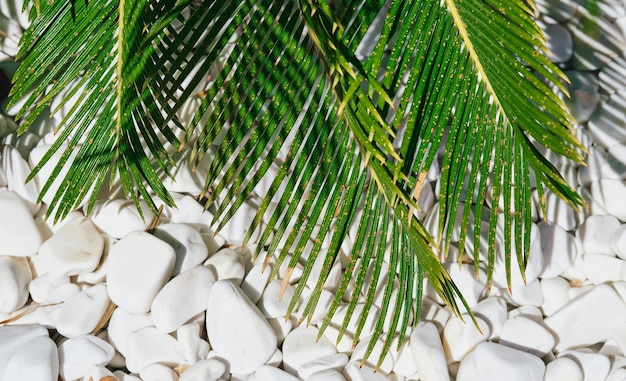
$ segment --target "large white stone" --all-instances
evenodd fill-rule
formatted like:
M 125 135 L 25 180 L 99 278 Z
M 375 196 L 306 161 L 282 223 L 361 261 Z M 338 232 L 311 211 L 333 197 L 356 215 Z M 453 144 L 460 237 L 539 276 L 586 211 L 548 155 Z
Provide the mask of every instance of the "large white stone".
M 489 296 L 478 303 L 473 309 L 474 315 L 484 320 L 489 326 L 491 333 L 490 340 L 499 337 L 502 327 L 507 319 L 507 305 L 505 299 L 500 296 Z
M 175 263 L 175 253 L 171 246 L 148 233 L 142 232 L 134 232 L 123 238 L 110 249 L 108 264 L 107 283 L 108 290 L 111 300 L 117 305 L 132 313 L 144 313 L 149 311 L 154 298 L 170 277 Z
M 153 300 L 151 310 L 154 323 L 157 328 L 163 332 L 169 333 L 177 329 L 194 316 L 206 310 L 208 300 L 213 284 L 216 280 L 215 276 L 212 271 L 205 267 L 201 266 L 197 266 L 184 272 L 170 280 L 159 292 Z
M 592 215 L 584 221 L 577 233 L 582 243 L 583 249 L 585 253 L 611 254 L 611 243 L 610 239 L 618 230 L 620 226 L 620 223 L 618 219 L 612 216 L 607 215 L 601 216 L 596 216 Z
M 298 378 L 276 367 L 271 366 L 267 365 L 263 365 L 258 368 L 255 373 L 258 380 L 271 381 L 299 381 Z
M 320 371 L 313 374 L 309 377 L 304 380 L 308 381 L 346 381 L 345 377 L 342 374 L 339 370 L 330 369 L 326 370 Z
M 545 372 L 545 365 L 541 359 L 531 354 L 508 347 L 500 344 L 490 342 L 486 342 L 477 346 L 474 352 L 463 360 L 458 370 L 456 381 L 463 381 L 477 380 L 484 381 L 500 381 L 504 378 L 508 381 L 543 381 L 543 377 Z
M 4 374 L 0 379 L 7 380 L 26 380 L 49 381 L 57 381 L 59 373 L 59 359 L 56 345 L 53 340 L 46 336 L 38 336 L 27 342 L 18 348 L 8 360 Z
M 32 215 L 30 210 L 23 200 L 16 193 L 9 191 L 0 191 L 0 223 L 0 255 L 21 256 L 19 257 L 31 256 L 37 253 L 42 243 L 42 236 Z
M 547 316 L 552 314 L 566 304 L 569 300 L 568 292 L 570 288 L 569 282 L 565 279 L 560 277 L 543 279 L 540 282 L 544 297 L 544 302 L 541 306 L 543 313 Z
M 574 381 L 583 381 L 584 378 L 582 370 L 578 363 L 570 358 L 566 357 L 560 357 L 547 364 L 544 377 L 544 381 L 561 381 L 565 380 Z
M 154 363 L 148 365 L 142 369 L 139 373 L 140 378 L 144 381 L 179 381 L 178 374 L 171 368 L 163 364 L 158 363 Z
M 215 272 L 218 280 L 229 280 L 237 285 L 241 285 L 242 282 L 245 275 L 245 267 L 242 258 L 238 251 L 229 248 L 225 248 L 216 253 L 204 262 L 204 265 Z
M 35 315 L 40 324 L 53 327 L 61 334 L 66 337 L 72 338 L 87 334 L 93 331 L 103 317 L 109 306 L 109 300 L 105 284 L 99 284 L 94 286 L 87 288 L 81 292 L 70 297 L 61 304 L 41 307 L 36 310 Z
M 599 180 L 599 181 L 591 183 L 591 194 L 594 200 L 598 202 L 606 211 L 608 214 L 614 216 L 624 223 L 626 220 L 626 184 L 620 180 Z M 610 244 L 609 239 L 607 243 Z
M 76 218 L 66 224 L 49 239 L 42 244 L 39 253 L 40 257 L 44 261 L 49 273 L 58 276 L 71 276 L 90 272 L 96 269 L 100 261 L 103 252 L 104 244 L 104 240 L 91 221 L 83 217 L 84 218 Z
M 272 269 L 271 265 L 264 269 L 262 264 L 255 264 L 251 269 L 246 275 L 241 286 L 241 288 L 246 294 L 251 301 L 256 304 L 259 300 L 264 291 L 266 286 L 267 286 Z
M 205 359 L 197 362 L 192 365 L 183 372 L 180 377 L 180 381 L 218 381 L 226 371 L 226 367 L 224 363 L 216 359 Z
M 132 314 L 121 308 L 116 308 L 112 314 L 108 324 L 108 339 L 118 352 L 125 356 L 127 352 L 127 339 L 131 333 L 142 328 L 153 326 L 153 321 L 150 313 L 136 314 Z
M 283 343 L 283 362 L 285 369 L 291 373 L 296 374 L 303 365 L 326 356 L 337 353 L 335 346 L 324 336 L 317 340 L 318 333 L 318 329 L 312 326 L 307 327 L 300 326 L 289 333 Z
M 366 336 L 360 338 L 358 343 L 354 348 L 350 360 L 352 362 L 358 362 L 369 366 L 376 369 L 383 374 L 388 375 L 393 371 L 395 361 L 391 353 L 389 352 L 381 359 L 382 352 L 384 348 L 384 344 L 383 337 Z M 373 339 L 374 345 L 370 355 L 366 356 L 367 349 Z
M 607 356 L 589 351 L 577 350 L 567 351 L 562 353 L 559 357 L 569 357 L 581 365 L 581 366 L 585 381 L 605 381 L 609 373 L 611 366 L 611 361 Z
M 31 211 L 36 210 L 37 198 L 39 194 L 39 188 L 35 181 L 25 182 L 31 171 L 31 167 L 22 157 L 19 151 L 15 148 L 9 145 L 5 145 L 0 150 L 0 172 L 5 175 L 8 191 L 16 192 L 23 200 L 28 201 Z
M 136 373 L 141 372 L 147 365 L 158 363 L 172 367 L 177 366 L 184 361 L 184 357 L 177 349 L 177 344 L 176 339 L 169 335 L 161 332 L 154 327 L 144 327 L 129 334 L 127 340 L 126 347 L 126 367 L 132 372 Z
M 613 252 L 620 258 L 626 260 L 626 224 L 622 224 L 618 229 L 613 236 L 611 240 L 611 248 Z
M 109 363 L 114 355 L 114 349 L 105 341 L 93 335 L 85 335 L 75 338 L 69 339 L 60 344 L 58 348 L 60 367 L 60 373 L 63 378 L 67 380 L 75 380 L 82 377 L 92 365 L 105 365 Z
M 11 313 L 25 305 L 28 299 L 28 285 L 32 278 L 31 270 L 26 259 L 23 258 L 0 255 L 0 313 Z
M 176 224 L 171 223 L 160 225 L 153 234 L 169 244 L 173 247 L 176 253 L 176 263 L 173 271 L 173 275 L 179 274 L 202 263 L 208 257 L 208 249 L 200 233 L 192 227 L 186 224 Z
M 295 292 L 295 288 L 287 283 L 282 295 L 281 294 L 282 280 L 275 279 L 266 287 L 257 305 L 266 318 L 272 318 L 285 317 L 290 304 Z M 299 304 L 298 302 L 293 310 L 295 311 Z
M 332 369 L 336 370 L 343 369 L 348 362 L 349 358 L 345 353 L 336 353 L 321 357 L 313 360 L 309 362 L 303 364 L 299 367 L 298 374 L 299 377 L 306 380 L 314 374 L 327 370 Z
M 575 242 L 576 237 L 567 232 L 559 225 L 546 223 L 541 223 L 538 225 L 540 232 L 543 257 L 543 266 L 539 275 L 541 278 L 552 278 L 560 275 L 572 265 L 577 255 L 577 246 Z
M 626 279 L 626 262 L 622 259 L 609 255 L 586 253 L 583 257 L 583 268 L 588 280 L 595 284 L 598 284 L 606 282 L 612 282 Z
M 206 325 L 209 341 L 217 356 L 229 362 L 231 373 L 249 374 L 269 360 L 276 349 L 277 343 L 276 335 L 256 306 L 252 304 L 243 291 L 229 280 L 218 280 L 213 286 L 208 303 Z
M 116 200 L 100 201 L 96 202 L 91 213 L 90 219 L 100 230 L 115 238 L 119 239 L 133 232 L 145 230 L 154 216 L 148 208 L 146 203 L 142 201 L 141 204 L 145 219 L 140 216 L 132 200 L 114 199 Z
M 48 273 L 44 273 L 31 281 L 28 286 L 31 297 L 36 303 L 41 303 L 58 287 L 65 284 L 68 284 L 70 281 L 69 277 L 65 276 L 57 277 L 59 276 L 54 276 Z
M 487 340 L 491 334 L 490 327 L 484 320 L 479 317 L 475 317 L 480 330 L 473 324 L 471 319 L 467 314 L 463 314 L 464 321 L 456 317 L 449 319 L 444 329 L 443 336 L 443 344 L 448 362 L 461 361 L 479 344 Z
M 446 358 L 439 333 L 434 323 L 426 322 L 420 322 L 413 331 L 410 338 L 410 344 L 415 364 L 418 372 L 422 378 L 434 381 L 449 381 L 450 379 L 446 362 Z
M 33 339 L 39 337 L 48 337 L 48 332 L 46 328 L 38 325 L 9 325 L 5 326 L 0 326 L 0 375 L 2 375 L 5 370 L 9 360 L 16 351 L 21 347 Z
M 382 373 L 376 371 L 371 367 L 366 365 L 362 365 L 358 362 L 350 362 L 344 369 L 343 374 L 348 381 L 389 381 Z
M 210 348 L 210 344 L 200 337 L 200 329 L 201 327 L 199 322 L 186 324 L 177 329 L 176 335 L 177 341 L 177 349 L 184 357 L 186 361 L 192 364 L 203 359 L 207 358 Z
M 559 352 L 571 348 L 591 345 L 605 340 L 613 336 L 616 329 L 626 320 L 626 306 L 621 298 L 613 288 L 605 284 L 601 284 L 594 287 L 589 291 L 573 299 L 560 309 L 545 319 L 545 323 L 557 336 L 557 343 L 554 349 Z
M 500 337 L 499 343 L 542 357 L 552 350 L 555 344 L 555 338 L 544 326 L 529 318 L 524 316 L 516 316 L 507 320 L 502 329 Z

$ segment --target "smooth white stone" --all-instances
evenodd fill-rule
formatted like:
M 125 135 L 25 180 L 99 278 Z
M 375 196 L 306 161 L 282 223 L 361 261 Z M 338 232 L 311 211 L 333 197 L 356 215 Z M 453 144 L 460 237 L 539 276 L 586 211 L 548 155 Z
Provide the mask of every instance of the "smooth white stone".
M 444 267 L 447 269 L 450 276 L 460 290 L 463 290 L 463 296 L 471 309 L 483 298 L 486 291 L 486 281 L 487 277 L 485 271 L 479 270 L 478 277 L 475 272 L 473 265 L 467 264 L 463 264 L 459 267 L 458 263 L 444 264 Z M 455 297 L 458 304 L 462 305 L 459 297 Z
M 557 335 L 557 343 L 554 350 L 560 352 L 566 349 L 594 344 L 612 337 L 616 329 L 626 318 L 626 306 L 615 290 L 607 285 L 601 284 L 594 287 L 589 291 L 572 300 L 556 312 L 544 320 L 547 327 Z
M 216 280 L 215 276 L 211 270 L 202 266 L 197 266 L 184 272 L 170 280 L 159 292 L 154 298 L 151 308 L 152 318 L 156 327 L 161 331 L 167 333 L 174 331 L 194 316 L 206 310 L 207 306 L 207 301 L 211 292 L 211 288 Z
M 364 303 L 358 303 L 355 307 L 345 331 L 353 336 L 357 329 L 357 325 L 364 308 Z M 367 311 L 368 313 L 363 327 L 362 332 L 373 332 L 379 311 L 377 307 L 373 306 Z M 347 312 L 347 305 L 339 307 L 331 319 L 331 324 L 334 324 L 336 328 L 342 327 Z
M 583 381 L 584 379 L 582 370 L 577 362 L 567 357 L 560 357 L 547 364 L 544 377 L 544 381 L 561 381 L 565 380 L 572 381 Z
M 71 276 L 90 272 L 96 269 L 100 261 L 104 246 L 104 240 L 91 221 L 83 217 L 74 219 L 65 225 L 49 239 L 42 244 L 40 249 L 39 254 L 46 264 L 49 273 L 59 276 Z
M 91 365 L 87 370 L 82 379 L 86 381 L 92 380 L 96 381 L 119 381 L 119 379 L 108 369 L 104 366 L 100 365 Z
M 620 223 L 618 219 L 610 215 L 600 216 L 592 215 L 587 218 L 580 228 L 577 233 L 582 242 L 584 253 L 612 254 L 610 238 L 614 236 L 620 227 Z
M 175 261 L 174 249 L 163 241 L 146 232 L 133 232 L 122 239 L 110 249 L 107 273 L 107 286 L 111 300 L 117 305 L 132 313 L 143 313 L 148 312 L 155 297 L 168 280 L 172 272 Z
M 560 226 L 567 231 L 577 228 L 577 220 L 574 212 L 566 203 L 553 193 L 549 192 L 545 194 L 546 206 L 546 212 L 545 221 L 556 224 Z M 536 191 L 533 192 L 533 197 L 537 197 Z
M 626 145 L 622 144 L 617 144 L 610 147 L 609 148 L 601 167 L 603 179 L 620 180 L 626 179 Z
M 616 90 L 605 102 L 601 103 L 599 107 L 589 120 L 588 128 L 592 135 L 595 142 L 606 149 L 614 145 L 626 143 L 626 131 L 623 130 L 626 123 L 620 115 L 626 108 L 626 90 Z
M 312 375 L 304 380 L 309 381 L 346 381 L 345 377 L 344 377 L 340 371 L 332 369 L 329 369 L 312 374 Z
M 478 303 L 473 309 L 474 315 L 484 320 L 488 325 L 491 332 L 490 339 L 494 339 L 499 337 L 503 325 L 506 321 L 508 317 L 507 314 L 507 307 L 505 299 L 500 296 L 489 296 Z
M 79 294 L 81 291 L 80 287 L 74 283 L 67 283 L 59 286 L 55 289 L 43 300 L 42 305 L 49 305 L 61 303 L 67 300 L 75 295 Z
M 114 355 L 114 349 L 105 341 L 93 335 L 85 335 L 75 338 L 69 339 L 60 344 L 58 348 L 60 367 L 60 373 L 63 378 L 67 380 L 74 380 L 83 376 L 92 365 L 105 365 L 109 363 Z
M 441 306 L 428 297 L 423 298 L 421 313 L 420 311 L 420 320 L 425 321 L 429 321 L 434 322 L 437 326 L 441 334 L 446 324 L 452 315 L 450 310 Z M 476 308 L 481 304 L 479 303 Z
M 291 319 L 285 319 L 283 316 L 278 318 L 268 318 L 267 320 L 270 325 L 274 331 L 277 337 L 277 341 L 278 345 L 281 345 L 287 335 L 293 328 L 293 323 Z
M 37 201 L 39 193 L 39 189 L 35 181 L 25 182 L 31 171 L 31 167 L 22 157 L 19 151 L 10 145 L 6 145 L 0 149 L 0 173 L 4 174 L 9 191 L 14 192 L 29 204 L 31 212 L 38 210 Z
M 456 317 L 450 318 L 445 326 L 442 340 L 448 363 L 449 362 L 461 361 L 479 344 L 487 340 L 491 334 L 490 327 L 484 320 L 479 317 L 475 318 L 480 328 L 480 332 L 467 314 L 462 314 L 464 321 Z
M 560 277 L 544 279 L 540 281 L 544 297 L 544 302 L 541 306 L 543 313 L 547 316 L 551 315 L 563 306 L 569 301 L 569 297 L 568 292 L 570 288 L 569 282 L 565 279 Z
M 514 287 L 510 290 L 502 289 L 501 294 L 509 304 L 517 306 L 524 306 L 528 305 L 537 307 L 542 305 L 544 300 L 540 284 L 538 280 L 535 280 L 526 286 Z
M 184 356 L 185 360 L 192 364 L 206 358 L 210 349 L 210 344 L 201 338 L 200 337 L 200 332 L 201 326 L 198 322 L 194 323 L 186 324 L 177 329 L 176 338 L 177 336 L 177 350 Z
M 0 326 L 0 375 L 2 375 L 11 356 L 23 346 L 34 338 L 41 337 L 48 337 L 48 330 L 42 326 L 36 325 L 8 325 L 4 326 Z
M 289 276 L 289 283 L 293 284 L 300 280 L 304 269 L 304 267 L 300 262 L 296 263 L 295 267 L 291 269 L 289 275 L 287 272 L 288 266 L 292 259 L 292 256 L 288 254 L 280 265 L 279 267 L 278 276 L 279 279 L 284 279 L 288 274 Z M 263 262 L 264 258 L 258 257 L 257 261 Z M 273 260 L 276 258 L 272 258 Z
M 607 153 L 605 149 L 600 146 L 594 145 L 589 147 L 589 154 L 586 162 L 586 166 L 579 167 L 578 172 L 578 181 L 580 185 L 587 186 L 592 182 L 599 180 L 604 177 L 603 168 L 605 166 Z
M 142 219 L 133 202 L 129 200 L 116 199 L 107 201 L 97 201 L 92 210 L 90 218 L 94 225 L 107 234 L 118 239 L 122 238 L 133 232 L 145 230 L 154 216 L 142 200 L 141 204 L 145 219 Z
M 292 285 L 287 284 L 281 296 L 282 280 L 275 279 L 267 285 L 257 305 L 266 318 L 272 318 L 285 317 L 289 306 L 295 293 L 295 289 Z M 299 305 L 299 303 L 297 303 L 293 310 L 295 311 Z
M 571 300 L 589 291 L 595 287 L 596 286 L 592 284 L 587 282 L 585 284 L 575 287 L 570 288 L 568 291 L 568 295 L 570 299 Z
M 142 381 L 180 381 L 177 373 L 169 367 L 165 365 L 157 363 L 153 363 L 148 365 L 139 372 L 139 375 Z
M 406 335 L 398 351 L 398 337 L 396 337 L 392 340 L 390 348 L 395 359 L 392 373 L 398 375 L 409 378 L 417 372 L 416 365 L 413 356 L 413 352 L 410 345 L 410 338 L 408 341 Z M 435 323 L 428 323 L 434 325 L 439 335 L 439 329 Z M 409 329 L 407 333 L 410 334 Z
M 523 316 L 538 322 L 542 322 L 543 315 L 541 311 L 538 307 L 529 305 L 525 306 L 524 305 L 517 308 L 510 310 L 508 314 L 508 319 L 518 316 Z
M 352 351 L 356 343 L 353 342 L 354 338 L 353 334 L 346 332 L 340 338 L 340 331 L 332 325 L 326 327 L 323 333 L 324 337 L 334 344 L 338 352 L 343 353 L 351 354 Z
M 126 349 L 126 364 L 129 371 L 136 373 L 142 371 L 146 366 L 156 363 L 160 363 L 172 367 L 176 366 L 183 362 L 184 358 L 181 353 L 177 350 L 177 341 L 173 337 L 158 330 L 154 327 L 144 327 L 129 334 L 127 338 Z
M 545 371 L 545 366 L 543 362 L 540 358 L 525 352 L 492 342 L 486 342 L 477 346 L 473 354 L 461 362 L 456 379 L 458 381 L 478 380 L 483 381 L 500 381 L 505 376 L 507 381 L 542 381 Z
M 38 308 L 35 312 L 38 322 L 43 325 L 54 327 L 62 335 L 69 338 L 75 338 L 89 333 L 94 330 L 104 315 L 109 305 L 109 300 L 105 284 L 100 284 L 87 288 L 79 293 L 68 298 L 61 304 L 43 307 Z
M 205 359 L 197 362 L 192 365 L 183 372 L 180 377 L 180 381 L 217 381 L 226 373 L 226 367 L 224 363 L 216 359 Z
M 607 381 L 621 381 L 625 379 L 626 379 L 626 368 L 623 367 L 616 370 L 611 374 L 609 376 L 606 380 Z
M 513 252 L 511 258 L 511 287 L 515 288 L 520 287 L 524 287 L 537 279 L 543 267 L 543 261 L 544 259 L 541 247 L 541 239 L 539 229 L 534 223 L 531 228 L 530 245 L 528 256 L 528 260 L 525 273 L 525 282 L 519 270 L 519 266 L 517 256 Z M 509 288 L 506 278 L 506 270 L 504 254 L 499 252 L 496 256 L 494 273 L 493 274 L 493 286 L 501 288 Z
M 204 265 L 215 272 L 218 280 L 229 280 L 240 286 L 245 276 L 245 267 L 242 259 L 239 253 L 235 250 L 229 248 L 225 248 L 216 253 L 204 262 Z
M 572 265 L 577 255 L 577 247 L 575 241 L 575 237 L 556 224 L 540 223 L 538 226 L 540 231 L 541 239 L 541 244 L 543 256 L 543 266 L 539 275 L 541 278 L 552 278 L 560 275 Z
M 613 235 L 611 239 L 611 246 L 612 252 L 616 254 L 620 258 L 626 260 L 626 224 L 622 224 Z
M 118 370 L 112 373 L 117 377 L 119 381 L 142 381 L 140 378 L 133 375 L 127 374 L 122 371 Z
M 379 372 L 375 372 L 374 369 L 369 366 L 365 365 L 361 366 L 358 362 L 350 362 L 344 369 L 343 375 L 344 375 L 347 381 L 389 381 L 384 375 Z
M 241 286 L 241 288 L 251 301 L 256 304 L 259 300 L 265 289 L 268 283 L 272 267 L 271 265 L 264 270 L 262 264 L 255 264 L 251 269 L 246 275 Z
M 626 268 L 624 260 L 609 255 L 586 253 L 583 257 L 584 271 L 588 280 L 596 284 L 607 282 L 611 282 L 626 279 Z
M 71 281 L 68 276 L 54 276 L 48 273 L 44 273 L 31 281 L 28 286 L 31 297 L 34 301 L 41 304 L 56 288 L 62 285 L 67 284 Z
M 577 350 L 575 351 L 569 351 L 563 352 L 559 358 L 565 357 L 569 357 L 581 365 L 585 381 L 604 381 L 608 375 L 611 366 L 609 358 L 602 354 L 587 352 Z
M 273 366 L 278 368 L 281 364 L 283 359 L 282 351 L 281 350 L 277 348 L 274 352 L 270 359 L 267 361 L 265 365 Z
M 77 278 L 77 283 L 82 283 L 95 284 L 104 282 L 106 279 L 107 270 L 108 266 L 109 248 L 113 246 L 117 241 L 116 239 L 112 237 L 105 234 L 101 234 L 104 239 L 104 247 L 100 262 L 97 268 L 93 271 L 88 273 L 80 274 Z
M 27 259 L 23 258 L 0 255 L 0 313 L 11 313 L 25 305 L 28 299 L 28 285 L 32 278 L 32 274 Z
M 263 365 L 256 369 L 255 374 L 258 380 L 271 381 L 298 381 L 299 379 L 288 373 L 276 367 L 271 366 L 267 365 Z
M 319 373 L 323 371 L 330 370 L 338 370 L 343 369 L 348 362 L 349 358 L 345 353 L 336 353 L 321 357 L 301 365 L 298 370 L 298 375 L 300 378 L 305 380 L 309 378 L 314 374 Z
M 373 338 L 371 335 L 366 337 L 361 337 L 358 343 L 354 349 L 350 358 L 350 362 L 358 362 L 370 366 L 385 375 L 391 374 L 394 366 L 394 359 L 390 352 L 386 354 L 380 366 L 376 366 L 379 362 L 384 346 L 384 341 L 380 338 Z M 375 339 L 375 343 L 371 353 L 366 359 L 365 355 L 371 339 Z
M 504 324 L 500 338 L 499 343 L 520 350 L 542 357 L 552 350 L 555 344 L 555 338 L 545 327 L 533 320 L 524 316 L 516 316 L 511 318 Z
M 425 322 L 420 322 L 413 331 L 410 337 L 410 345 L 417 371 L 420 375 L 420 377 L 430 381 L 449 381 L 450 379 L 446 362 L 446 358 L 440 336 L 436 327 L 433 323 Z
M 305 316 L 303 316 L 304 313 L 311 296 L 307 286 L 304 291 L 310 294 L 302 296 L 302 299 L 307 300 L 307 303 L 301 303 L 299 309 L 294 314 L 294 315 L 307 324 L 318 324 L 325 318 L 329 310 L 335 295 L 335 294 L 327 290 L 322 290 L 318 299 L 317 300 L 315 308 Z
M 254 218 L 257 211 L 256 207 L 247 202 L 244 202 L 231 217 L 225 225 L 219 232 L 230 244 L 241 244 L 248 231 L 251 222 Z M 260 237 L 258 229 L 251 237 L 250 242 L 256 242 Z
M 59 359 L 56 345 L 53 340 L 45 336 L 38 336 L 25 343 L 15 350 L 13 354 L 8 360 L 5 369 L 0 367 L 0 376 L 2 376 L 2 370 L 4 370 L 3 376 L 0 379 L 7 380 L 57 381 L 59 372 Z
M 208 249 L 202 237 L 198 231 L 189 225 L 183 224 L 174 224 L 170 223 L 161 225 L 152 233 L 157 237 L 171 245 L 174 249 L 176 254 L 176 263 L 172 275 L 176 275 L 196 266 L 201 264 L 208 257 Z
M 337 257 L 331 266 L 323 286 L 323 290 L 333 291 L 337 289 L 340 283 L 342 276 L 342 272 L 341 263 Z M 323 267 L 326 257 L 327 251 L 322 251 L 317 255 L 308 279 L 306 284 L 313 289 L 320 278 L 323 271 Z
M 31 256 L 37 253 L 42 243 L 42 236 L 32 215 L 27 205 L 16 193 L 9 191 L 0 191 L 0 223 L 0 255 L 7 255 L 21 257 Z M 21 239 L 14 239 L 19 236 Z
M 188 224 L 192 226 L 205 228 L 209 230 L 213 216 L 207 211 L 205 211 L 203 206 L 193 197 L 189 195 L 183 195 L 176 193 L 171 193 L 175 200 L 177 208 L 170 209 L 171 216 L 169 221 L 172 223 L 179 223 Z
M 109 321 L 107 329 L 109 342 L 114 346 L 117 351 L 126 357 L 127 349 L 127 337 L 133 332 L 142 328 L 153 326 L 152 315 L 148 313 L 140 314 L 132 314 L 121 308 L 116 308 L 113 312 Z
M 206 322 L 207 333 L 211 346 L 215 351 L 216 355 L 224 359 L 229 363 L 231 373 L 249 374 L 253 372 L 257 367 L 266 363 L 275 351 L 277 343 L 276 335 L 256 306 L 252 304 L 240 288 L 228 280 L 218 280 L 213 286 L 208 303 Z
M 323 357 L 337 353 L 336 347 L 324 336 L 317 340 L 319 330 L 313 326 L 306 327 L 300 326 L 290 332 L 284 340 L 282 349 L 283 353 L 283 362 L 285 370 L 295 375 L 300 367 L 307 363 Z

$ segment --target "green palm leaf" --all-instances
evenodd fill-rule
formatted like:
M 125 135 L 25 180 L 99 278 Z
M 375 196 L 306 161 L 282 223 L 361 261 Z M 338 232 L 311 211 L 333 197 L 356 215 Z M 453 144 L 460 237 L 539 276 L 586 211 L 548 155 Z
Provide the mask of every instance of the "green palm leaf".
M 60 219 L 87 197 L 91 206 L 107 176 L 119 180 L 127 194 L 139 205 L 140 196 L 150 203 L 150 190 L 167 203 L 173 202 L 160 180 L 177 157 L 189 159 L 197 169 L 209 151 L 205 188 L 209 202 L 218 201 L 214 222 L 219 231 L 274 165 L 279 165 L 248 232 L 262 229 L 255 251 L 277 259 L 271 276 L 276 276 L 281 263 L 289 259 L 284 285 L 298 262 L 305 266 L 289 311 L 303 293 L 317 257 L 324 255 L 322 277 L 313 280 L 313 291 L 303 311 L 303 321 L 311 318 L 329 272 L 352 228 L 356 230 L 341 283 L 325 319 L 319 323 L 322 333 L 355 279 L 340 334 L 346 330 L 362 294 L 365 300 L 354 341 L 358 340 L 381 282 L 384 295 L 373 336 L 386 335 L 382 359 L 397 331 L 400 339 L 419 314 L 424 276 L 456 314 L 460 314 L 456 296 L 470 310 L 438 259 L 437 251 L 447 253 L 457 215 L 461 217 L 461 254 L 468 239 L 473 240 L 476 272 L 480 261 L 478 246 L 483 218 L 488 221 L 487 273 L 490 286 L 496 255 L 503 255 L 510 284 L 511 253 L 516 255 L 523 274 L 530 245 L 531 173 L 541 196 L 546 187 L 575 207 L 584 203 L 540 152 L 546 148 L 580 164 L 583 148 L 572 134 L 572 119 L 551 86 L 565 92 L 563 74 L 545 58 L 543 37 L 532 19 L 532 5 L 511 0 L 345 1 L 338 5 L 312 0 L 277 2 L 268 0 L 179 2 L 93 0 L 88 3 L 38 3 L 38 14 L 21 42 L 21 65 L 14 79 L 13 100 L 28 97 L 20 115 L 26 127 L 64 88 L 81 95 L 60 126 L 58 139 L 34 173 L 58 150 L 78 151 L 72 162 L 66 154 L 42 191 L 46 192 L 64 164 L 70 168 L 49 209 Z M 438 152 L 442 152 L 438 233 L 431 238 L 417 218 L 418 196 Z M 498 219 L 504 219 L 504 253 L 494 251 Z M 178 111 L 191 101 L 198 105 L 191 120 L 178 120 Z M 385 277 L 379 270 L 385 260 L 390 271 Z M 165 141 L 181 154 L 166 149 Z

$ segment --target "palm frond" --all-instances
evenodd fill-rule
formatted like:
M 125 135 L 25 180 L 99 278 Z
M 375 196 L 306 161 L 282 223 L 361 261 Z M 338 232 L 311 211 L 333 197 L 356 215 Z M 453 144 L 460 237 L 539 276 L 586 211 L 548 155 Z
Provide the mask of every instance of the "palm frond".
M 550 85 L 565 93 L 564 76 L 545 56 L 545 41 L 534 22 L 532 4 L 510 0 L 345 1 L 337 4 L 314 0 L 283 2 L 264 0 L 202 2 L 182 1 L 169 5 L 149 0 L 97 1 L 42 4 L 21 44 L 22 65 L 15 77 L 14 99 L 29 97 L 20 115 L 27 126 L 64 88 L 82 95 L 59 127 L 59 138 L 35 172 L 59 149 L 78 152 L 73 163 L 64 158 L 42 191 L 48 189 L 64 164 L 71 167 L 50 208 L 60 219 L 88 196 L 91 206 L 107 176 L 118 176 L 128 196 L 138 203 L 140 196 L 150 202 L 150 189 L 166 202 L 172 202 L 158 175 L 168 173 L 174 159 L 164 144 L 171 144 L 199 170 L 209 151 L 205 188 L 210 202 L 218 201 L 214 223 L 219 231 L 274 165 L 279 167 L 247 232 L 262 229 L 255 251 L 277 259 L 271 276 L 277 276 L 281 263 L 290 257 L 283 286 L 298 263 L 305 265 L 289 311 L 303 293 L 317 257 L 324 254 L 322 275 L 309 285 L 314 289 L 303 311 L 302 320 L 311 319 L 328 274 L 346 242 L 350 241 L 347 266 L 326 318 L 318 324 L 322 333 L 355 279 L 341 332 L 345 331 L 362 296 L 364 304 L 354 340 L 358 340 L 381 281 L 384 294 L 373 337 L 386 333 L 381 362 L 397 332 L 401 340 L 408 325 L 417 323 L 425 276 L 455 313 L 460 314 L 456 296 L 469 312 L 469 307 L 437 258 L 437 250 L 447 254 L 456 218 L 461 215 L 460 251 L 473 239 L 474 263 L 478 274 L 480 234 L 488 234 L 487 272 L 490 285 L 496 256 L 503 255 L 510 285 L 510 253 L 515 253 L 523 273 L 530 245 L 532 173 L 540 196 L 546 187 L 575 207 L 584 203 L 541 152 L 547 149 L 576 162 L 582 162 L 583 148 L 573 135 L 571 116 Z M 427 172 L 436 160 L 441 160 L 438 232 L 432 238 L 417 218 L 417 201 Z M 504 219 L 504 253 L 494 251 L 499 219 Z M 191 120 L 179 119 L 176 114 L 191 101 L 198 105 Z M 385 260 L 390 272 L 384 277 L 379 269 Z M 488 230 L 481 229 L 483 219 L 488 220 Z

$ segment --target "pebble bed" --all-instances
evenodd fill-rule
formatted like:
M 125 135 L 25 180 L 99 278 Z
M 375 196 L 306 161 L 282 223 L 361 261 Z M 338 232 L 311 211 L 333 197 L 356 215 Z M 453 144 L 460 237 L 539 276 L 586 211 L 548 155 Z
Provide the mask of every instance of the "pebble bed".
M 250 248 L 240 246 L 248 222 L 256 209 L 247 203 L 217 236 L 208 227 L 213 215 L 196 200 L 202 182 L 183 167 L 169 187 L 179 208 L 164 207 L 157 229 L 146 232 L 153 217 L 140 218 L 131 202 L 118 198 L 99 201 L 88 219 L 79 208 L 58 225 L 43 218 L 49 198 L 36 205 L 39 186 L 52 170 L 47 165 L 33 182 L 23 184 L 27 175 L 55 138 L 51 132 L 63 113 L 37 123 L 18 139 L 10 118 L 0 118 L 0 322 L 0 365 L 0 381 L 28 380 L 173 381 L 255 380 L 260 381 L 418 381 L 481 381 L 510 380 L 580 381 L 626 380 L 626 59 L 626 11 L 620 0 L 603 1 L 599 6 L 601 16 L 593 16 L 573 0 L 540 0 L 538 19 L 549 40 L 550 56 L 571 78 L 569 105 L 578 122 L 578 135 L 591 154 L 586 167 L 576 167 L 553 156 L 551 160 L 585 197 L 590 207 L 579 214 L 548 194 L 546 221 L 535 215 L 526 285 L 514 272 L 512 293 L 508 293 L 503 266 L 496 266 L 492 291 L 486 292 L 484 273 L 476 280 L 470 258 L 459 268 L 454 251 L 445 265 L 472 308 L 482 332 L 454 316 L 428 286 L 417 328 L 408 332 L 399 352 L 391 351 L 377 373 L 372 370 L 383 342 L 378 342 L 371 360 L 360 366 L 374 321 L 369 319 L 356 346 L 350 343 L 356 327 L 352 321 L 342 342 L 336 340 L 343 316 L 341 308 L 320 340 L 316 342 L 317 326 L 338 286 L 345 257 L 335 262 L 310 326 L 297 326 L 300 308 L 290 318 L 285 317 L 291 287 L 279 301 L 280 280 L 286 269 L 279 270 L 279 279 L 268 281 L 269 271 L 262 272 L 261 258 L 253 261 Z M 7 56 L 15 53 L 17 41 L 27 22 L 4 2 L 0 2 L 0 28 L 8 32 L 1 45 Z M 436 230 L 438 175 L 434 167 L 420 197 L 426 228 Z M 590 18 L 602 33 L 591 40 Z M 290 279 L 297 280 L 302 267 L 297 267 Z M 379 312 L 380 300 L 372 314 Z

